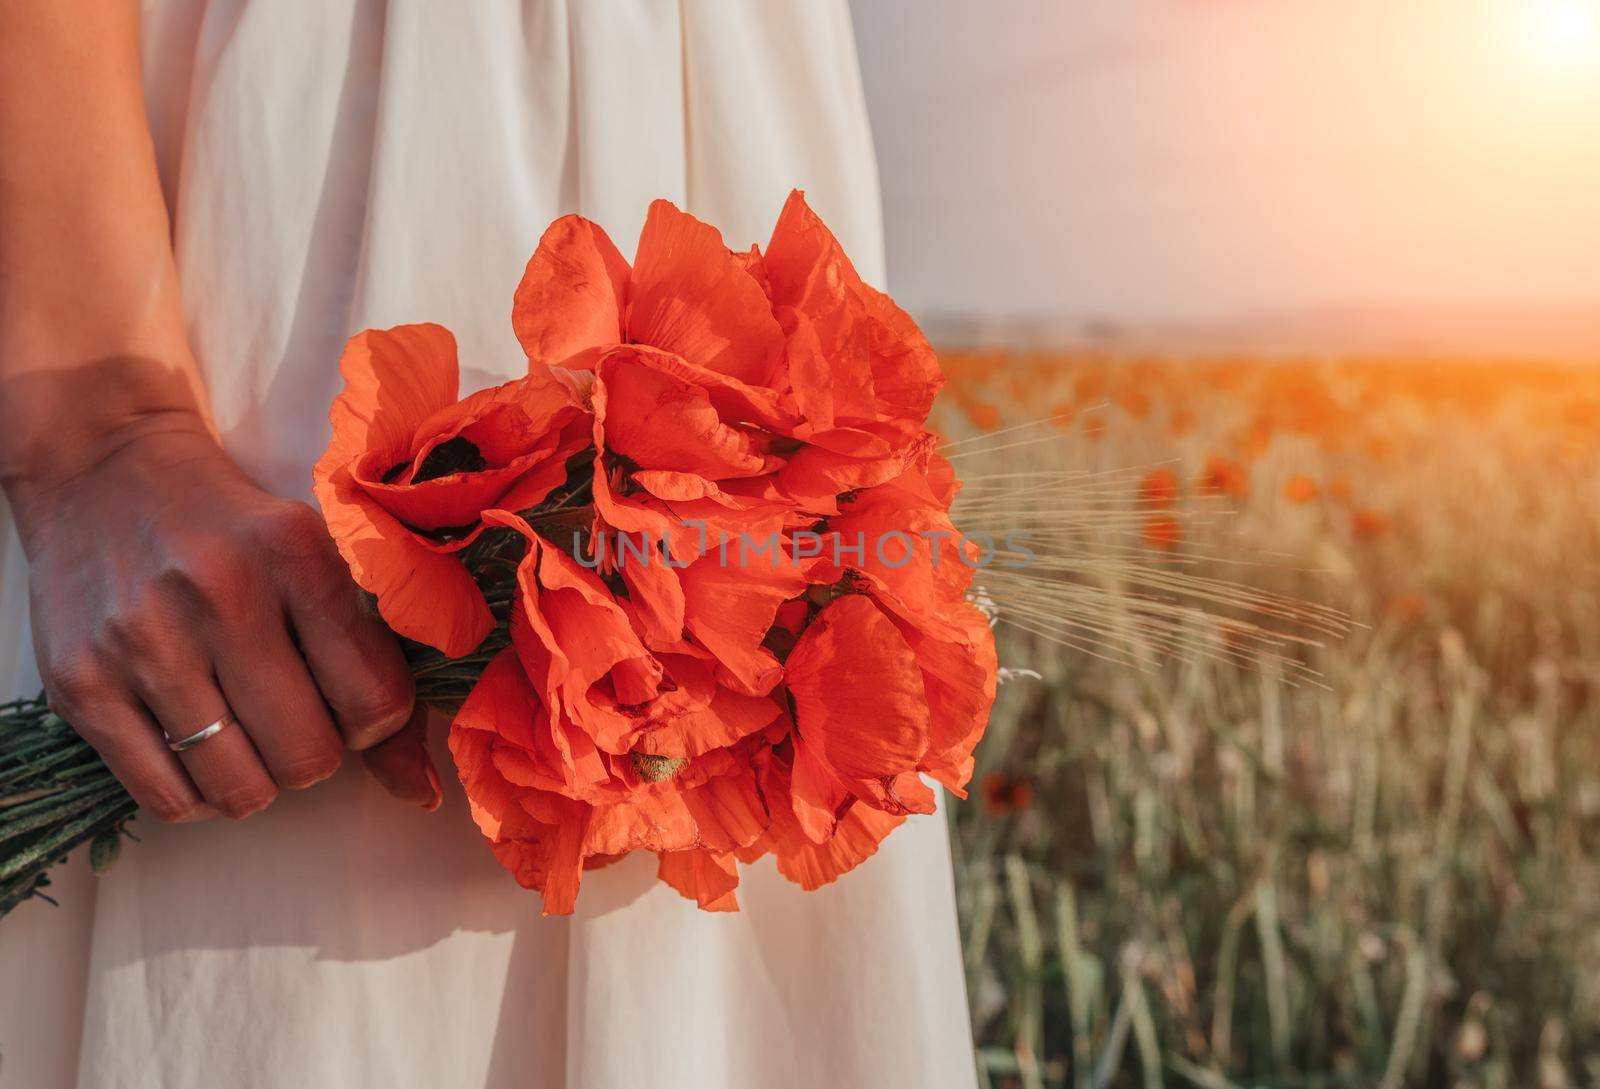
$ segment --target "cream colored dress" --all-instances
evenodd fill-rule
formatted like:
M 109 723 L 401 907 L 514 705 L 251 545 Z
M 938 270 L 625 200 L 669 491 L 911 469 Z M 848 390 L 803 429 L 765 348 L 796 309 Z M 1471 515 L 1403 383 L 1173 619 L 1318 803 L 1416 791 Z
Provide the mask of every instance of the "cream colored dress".
M 645 856 L 587 875 L 575 917 L 547 919 L 489 855 L 451 781 L 443 809 L 430 816 L 391 801 L 352 759 L 336 779 L 245 822 L 172 827 L 136 821 L 139 837 L 108 876 L 90 880 L 81 863 L 56 879 L 59 909 L 35 900 L 0 924 L 0 1085 L 22 1089 L 601 1087 L 967 1087 L 974 1079 L 945 831 L 939 817 L 913 819 L 866 865 L 820 893 L 802 894 L 766 863 L 745 869 L 739 915 L 704 914 L 657 882 Z M 267 489 L 307 497 L 311 464 L 325 444 L 342 340 L 359 328 L 432 319 L 458 334 L 468 389 L 516 375 L 525 365 L 508 322 L 512 291 L 544 225 L 567 211 L 597 219 L 629 254 L 651 198 L 664 196 L 721 227 L 732 246 L 765 241 L 788 189 L 801 185 L 871 282 L 884 279 L 875 169 L 847 10 L 842 0 L 210 0 L 153 0 L 145 14 L 146 87 L 193 339 L 228 448 Z M 26 635 L 25 572 L 10 528 L 0 524 L 0 685 L 31 694 L 37 683 Z

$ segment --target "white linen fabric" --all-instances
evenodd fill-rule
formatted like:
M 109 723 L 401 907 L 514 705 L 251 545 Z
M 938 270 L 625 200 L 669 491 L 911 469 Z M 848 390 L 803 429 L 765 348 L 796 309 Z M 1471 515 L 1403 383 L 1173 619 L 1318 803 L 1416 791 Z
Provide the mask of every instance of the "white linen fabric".
M 974 1078 L 945 829 L 939 817 L 914 818 L 866 865 L 819 893 L 801 893 L 766 863 L 744 869 L 739 915 L 707 915 L 655 880 L 650 856 L 587 874 L 575 917 L 548 918 L 496 863 L 470 820 L 441 744 L 447 803 L 431 816 L 391 801 L 352 758 L 335 779 L 244 822 L 168 827 L 146 820 L 111 873 L 92 880 L 79 860 L 55 880 L 59 908 L 34 900 L 0 923 L 0 1086 L 138 1089 L 341 1087 L 968 1087 Z M 270 491 L 307 498 L 311 465 L 326 443 L 341 343 L 354 330 L 429 319 L 449 326 L 461 342 L 464 393 L 525 369 L 508 321 L 512 291 L 544 225 L 568 211 L 595 218 L 629 254 L 651 198 L 665 197 L 720 227 L 733 247 L 765 240 L 790 187 L 801 186 L 871 282 L 884 278 L 875 170 L 847 10 L 842 0 L 472 0 L 152 0 L 145 7 L 145 83 L 193 340 L 228 450 Z M 37 690 L 27 632 L 25 573 L 13 533 L 0 524 L 0 684 Z

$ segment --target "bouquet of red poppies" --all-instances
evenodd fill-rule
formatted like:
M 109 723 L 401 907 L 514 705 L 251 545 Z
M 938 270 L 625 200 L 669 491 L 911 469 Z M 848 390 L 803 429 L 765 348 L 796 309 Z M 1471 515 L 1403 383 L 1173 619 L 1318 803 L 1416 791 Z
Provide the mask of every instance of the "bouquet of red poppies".
M 459 399 L 456 343 L 447 329 L 425 323 L 357 334 L 341 360 L 346 387 L 333 406 L 334 439 L 315 469 L 317 499 L 352 572 L 394 632 L 450 661 L 482 663 L 450 726 L 450 746 L 476 822 L 501 863 L 553 913 L 572 912 L 583 871 L 641 849 L 658 855 L 660 879 L 709 910 L 734 910 L 738 863 L 773 855 L 782 874 L 811 890 L 862 862 L 907 815 L 935 810 L 929 778 L 961 792 L 996 689 L 996 659 L 988 618 L 966 599 L 975 551 L 946 515 L 957 483 L 923 426 L 941 380 L 935 355 L 910 319 L 885 295 L 864 284 L 826 225 L 793 193 L 765 251 L 731 252 L 715 229 L 661 200 L 652 205 L 631 267 L 597 224 L 569 215 L 546 230 L 515 294 L 511 323 L 528 361 L 527 377 Z
M 421 700 L 453 710 L 449 743 L 476 822 L 501 863 L 554 914 L 573 911 L 583 871 L 641 849 L 657 854 L 661 879 L 708 910 L 734 910 L 737 864 L 772 854 L 783 875 L 812 890 L 864 861 L 908 815 L 934 812 L 933 780 L 960 794 L 995 694 L 997 667 L 989 620 L 967 597 L 979 550 L 947 516 L 958 484 L 924 425 L 942 379 L 934 353 L 909 317 L 860 278 L 836 240 L 797 191 L 785 205 L 766 251 L 730 252 L 716 230 L 661 200 L 652 205 L 631 268 L 598 225 L 569 215 L 546 230 L 515 293 L 511 323 L 528 361 L 526 377 L 460 398 L 455 338 L 441 325 L 418 324 L 356 334 L 340 361 L 346 387 L 332 407 L 333 440 L 314 470 L 316 497 L 353 576 L 406 646 Z M 97 866 L 113 857 L 134 804 L 89 748 L 38 699 L 0 707 L 0 912 L 39 889 L 47 866 L 87 840 Z

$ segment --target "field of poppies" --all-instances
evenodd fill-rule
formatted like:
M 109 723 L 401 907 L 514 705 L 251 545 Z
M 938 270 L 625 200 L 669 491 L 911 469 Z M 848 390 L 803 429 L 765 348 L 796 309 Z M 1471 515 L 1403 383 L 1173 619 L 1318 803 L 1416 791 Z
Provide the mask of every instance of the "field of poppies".
M 970 1000 L 984 1076 L 991 1086 L 1339 1086 L 1562 1087 L 1600 1084 L 1600 500 L 1600 371 L 1591 366 L 1502 359 L 1285 357 L 1083 348 L 1048 352 L 948 352 L 940 424 L 959 472 L 979 483 L 966 525 L 1025 519 L 1080 561 L 1009 586 L 1001 610 L 1001 665 L 1038 672 L 1003 684 L 970 799 L 951 807 Z M 1019 483 L 1005 504 L 980 498 L 1007 479 Z M 1320 604 L 1349 618 L 1286 606 L 1285 598 Z

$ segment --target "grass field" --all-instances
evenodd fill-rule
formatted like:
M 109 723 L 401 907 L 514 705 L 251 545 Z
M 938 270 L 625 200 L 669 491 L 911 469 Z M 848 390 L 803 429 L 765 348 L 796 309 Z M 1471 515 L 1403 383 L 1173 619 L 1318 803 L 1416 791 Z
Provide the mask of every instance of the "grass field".
M 1087 515 L 1053 522 L 1066 544 L 1111 561 L 1076 577 L 1160 598 L 1164 573 L 1258 587 L 1340 609 L 1354 622 L 1342 637 L 1279 615 L 1262 622 L 1302 642 L 1240 637 L 1228 592 L 1164 625 L 1127 624 L 1100 640 L 1022 610 L 1000 625 L 1002 664 L 1042 673 L 1003 686 L 969 801 L 954 807 L 954 838 L 971 1007 L 985 1075 L 992 1086 L 1447 1086 L 1545 1089 L 1600 1084 L 1600 376 L 1593 367 L 1472 359 L 1194 357 L 1082 349 L 1041 354 L 949 353 L 941 423 L 962 474 L 1084 470 L 1077 498 L 1041 498 L 1041 508 L 1083 503 Z

